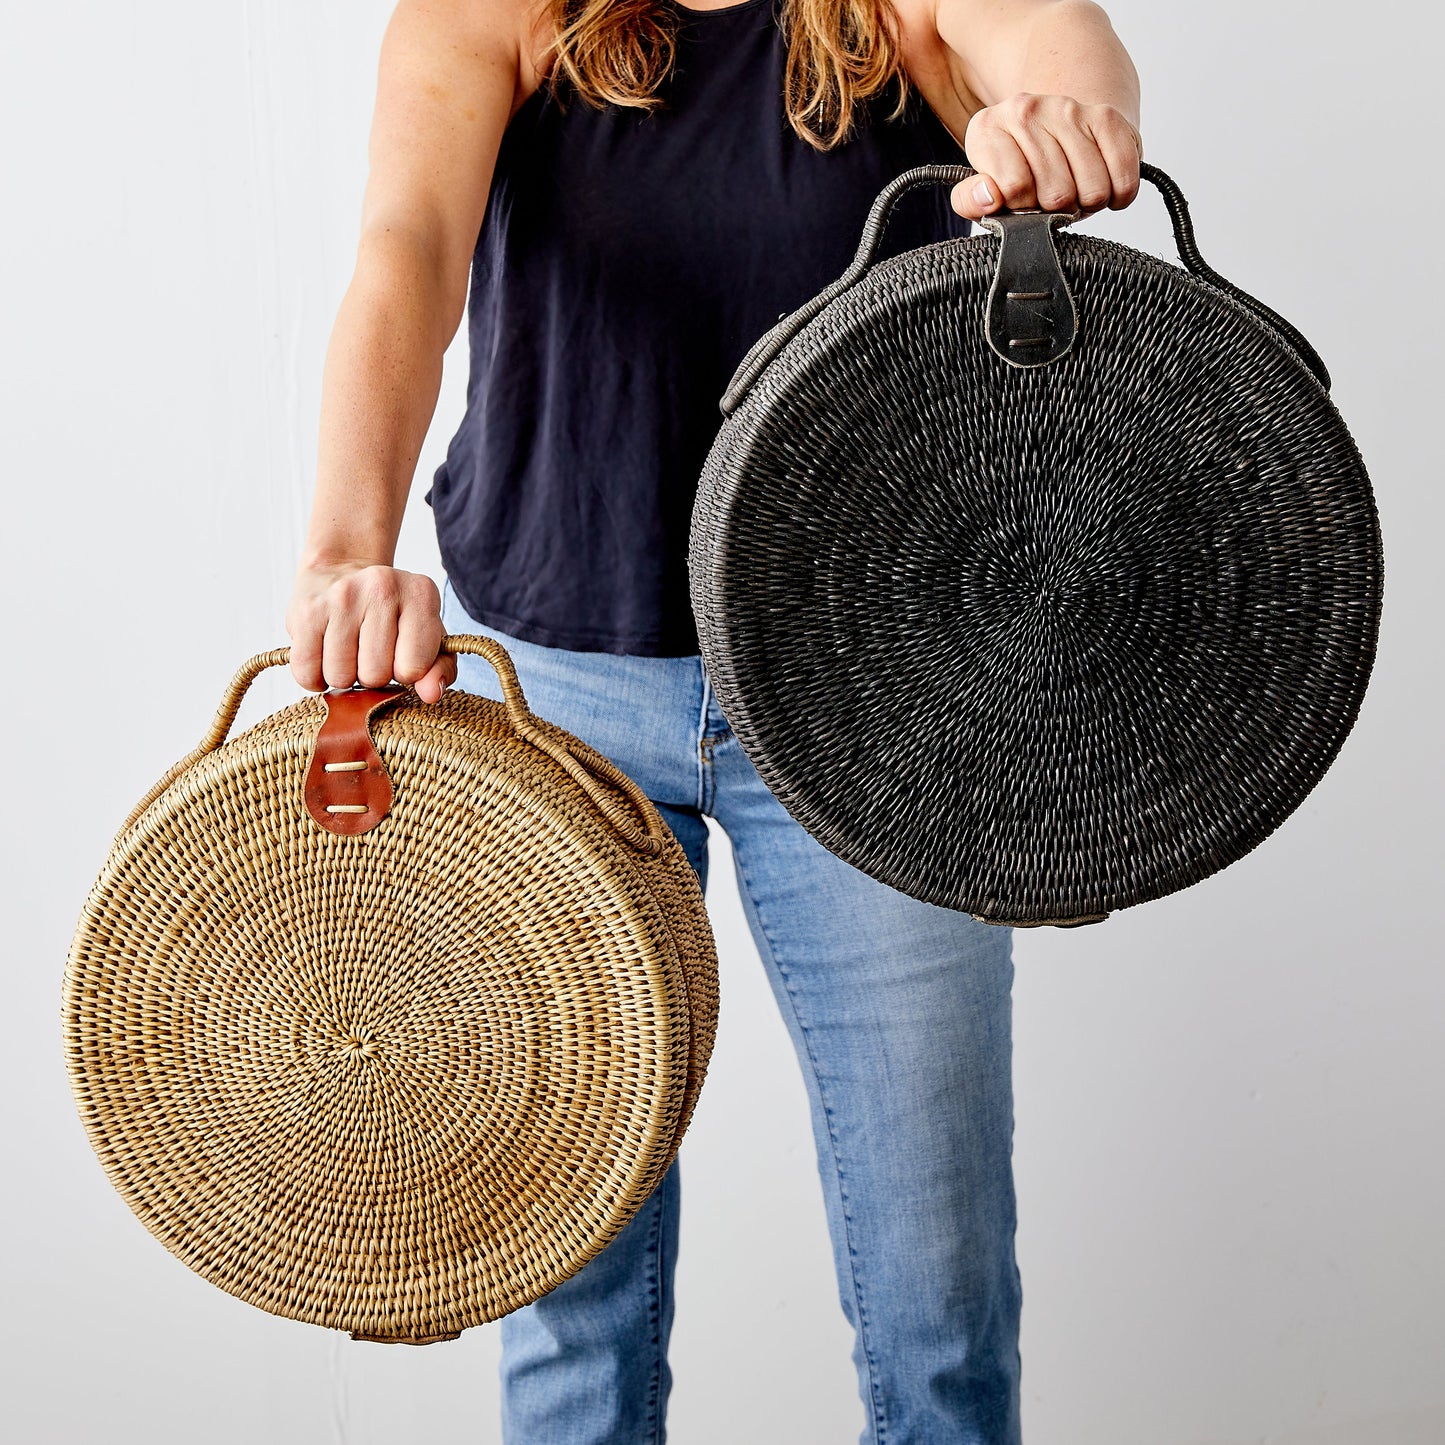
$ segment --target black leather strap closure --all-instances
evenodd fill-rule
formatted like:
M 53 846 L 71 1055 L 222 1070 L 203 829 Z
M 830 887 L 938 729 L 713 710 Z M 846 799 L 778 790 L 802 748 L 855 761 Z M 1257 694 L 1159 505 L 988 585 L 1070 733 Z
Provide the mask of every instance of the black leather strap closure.
M 1043 365 L 1062 357 L 1071 349 L 1077 333 L 1078 314 L 1059 262 L 1053 229 L 1077 220 L 1078 213 L 1035 210 L 1008 210 L 979 218 L 979 224 L 1000 238 L 999 256 L 986 302 L 985 335 L 992 350 L 1012 366 L 1027 367 Z

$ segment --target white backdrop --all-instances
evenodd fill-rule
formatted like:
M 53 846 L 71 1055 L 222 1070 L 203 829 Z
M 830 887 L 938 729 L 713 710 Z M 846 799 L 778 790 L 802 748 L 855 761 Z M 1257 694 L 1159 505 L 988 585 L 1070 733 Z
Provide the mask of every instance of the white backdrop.
M 1434 1445 L 1445 1440 L 1445 1174 L 1439 945 L 1441 504 L 1437 254 L 1442 233 L 1433 47 L 1410 44 L 1414 12 L 1401 0 L 1358 6 L 1226 0 L 1185 7 L 1117 0 L 1107 8 L 1141 70 L 1146 154 L 1183 184 L 1209 262 L 1301 326 L 1334 372 L 1334 395 L 1372 470 L 1386 535 L 1386 613 L 1377 670 L 1356 729 L 1321 785 L 1265 845 L 1207 883 L 1082 931 L 1019 931 L 1015 1007 L 1025 1426 L 1028 1445 Z M 200 736 L 235 665 L 284 639 L 283 614 L 309 504 L 323 350 L 352 262 L 384 0 L 241 0 L 221 6 L 81 2 L 12 11 L 0 60 L 5 182 L 3 380 L 7 653 L 15 695 L 4 713 L 6 949 L 3 1436 L 19 1445 L 252 1445 L 427 1445 L 498 1440 L 495 1326 L 432 1349 L 387 1349 L 264 1314 L 201 1281 L 154 1242 L 109 1185 L 84 1136 L 63 1075 L 59 1005 L 63 958 L 82 900 L 129 805 Z M 740 915 L 724 835 L 715 830 L 710 900 L 722 954 L 724 1018 L 711 1076 L 683 1151 L 684 1204 L 670 1438 L 682 1445 L 843 1445 L 861 1428 L 846 1327 L 837 1301 L 800 1077 Z M 1163 203 L 1147 185 L 1134 208 L 1088 227 L 1173 258 Z M 465 357 L 460 333 L 418 476 L 429 477 L 461 412 Z M 398 563 L 442 577 L 421 482 L 415 489 Z M 253 690 L 241 726 L 298 695 L 279 671 Z

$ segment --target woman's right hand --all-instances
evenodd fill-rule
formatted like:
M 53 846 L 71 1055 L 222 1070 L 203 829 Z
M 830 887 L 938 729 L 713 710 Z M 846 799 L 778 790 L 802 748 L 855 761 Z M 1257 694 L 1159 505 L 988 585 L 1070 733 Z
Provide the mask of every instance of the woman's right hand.
M 412 685 L 424 702 L 436 702 L 457 675 L 456 655 L 439 651 L 446 630 L 441 620 L 441 595 L 431 577 L 379 564 L 347 562 L 327 565 L 303 565 L 298 571 L 284 624 L 291 639 L 289 668 L 298 684 L 311 692 L 348 688 L 358 681 L 365 687 L 384 687 L 393 681 Z

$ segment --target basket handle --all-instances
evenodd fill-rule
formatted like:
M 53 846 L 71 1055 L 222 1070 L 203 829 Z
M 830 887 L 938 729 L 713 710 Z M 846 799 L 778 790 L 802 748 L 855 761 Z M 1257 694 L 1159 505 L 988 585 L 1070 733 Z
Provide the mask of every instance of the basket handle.
M 829 303 L 860 280 L 872 266 L 893 207 L 903 194 L 920 186 L 939 184 L 954 185 L 979 173 L 967 164 L 926 164 L 902 172 L 879 192 L 869 211 L 853 260 L 837 280 L 792 312 L 786 314 L 754 343 L 737 367 L 719 404 L 724 417 L 731 414 L 767 365 L 799 331 Z M 1175 181 L 1152 163 L 1140 161 L 1140 176 L 1158 189 L 1168 210 L 1178 255 L 1186 270 L 1237 300 L 1281 334 L 1324 388 L 1330 389 L 1330 376 L 1321 358 L 1304 336 L 1278 313 L 1212 269 L 1199 252 L 1186 199 Z M 1052 224 L 1065 225 L 1079 218 L 1075 212 L 1010 211 L 1006 208 L 983 219 L 983 224 L 1000 215 L 1046 214 L 1059 219 Z
M 655 805 L 629 775 L 596 749 L 577 738 L 583 750 L 580 758 L 546 721 L 537 717 L 527 704 L 510 655 L 501 643 L 485 635 L 445 635 L 438 651 L 483 656 L 499 675 L 507 715 L 518 733 L 563 766 L 581 786 L 624 841 L 648 855 L 661 854 L 666 842 L 666 825 Z M 239 666 L 227 687 L 208 730 L 198 746 L 167 770 L 130 812 L 119 830 L 122 834 L 176 778 L 225 741 L 251 684 L 263 670 L 289 664 L 289 646 L 258 653 Z M 623 793 L 642 820 L 640 828 L 612 794 L 599 784 L 599 777 Z
M 486 635 L 462 634 L 443 637 L 440 651 L 484 656 L 498 674 L 508 715 L 518 733 L 557 761 L 574 777 L 623 839 L 640 851 L 657 856 L 664 848 L 667 836 L 666 825 L 654 803 L 646 795 L 636 782 L 610 759 L 578 738 L 585 752 L 580 759 L 557 733 L 545 731 L 549 725 L 532 713 L 525 700 L 510 654 L 501 643 Z M 629 819 L 613 795 L 598 785 L 599 776 L 624 793 L 643 820 L 642 829 Z

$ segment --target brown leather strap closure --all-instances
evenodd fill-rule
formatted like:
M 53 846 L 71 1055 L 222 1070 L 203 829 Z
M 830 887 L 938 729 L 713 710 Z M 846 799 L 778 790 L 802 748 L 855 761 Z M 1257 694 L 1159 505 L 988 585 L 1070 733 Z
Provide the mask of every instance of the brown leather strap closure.
M 406 688 L 394 686 L 376 689 L 358 688 L 323 693 L 327 713 L 314 741 L 304 787 L 305 806 L 316 821 L 331 832 L 343 835 L 356 835 L 373 829 L 389 812 L 393 798 L 393 785 L 369 733 L 370 722 L 380 709 L 406 694 Z

